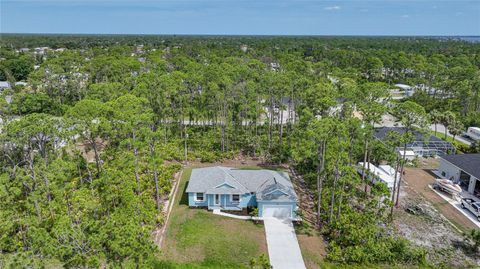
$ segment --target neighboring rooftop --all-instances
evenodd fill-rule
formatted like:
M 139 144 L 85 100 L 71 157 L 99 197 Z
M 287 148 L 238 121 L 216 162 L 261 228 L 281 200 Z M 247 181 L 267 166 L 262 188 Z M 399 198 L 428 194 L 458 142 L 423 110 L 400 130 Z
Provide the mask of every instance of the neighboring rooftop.
M 296 195 L 292 184 L 287 173 L 283 172 L 263 169 L 259 170 L 250 169 L 252 170 L 225 167 L 219 166 L 214 167 L 198 168 L 192 169 L 192 173 L 188 185 L 186 192 L 200 192 L 208 194 L 236 194 L 255 193 L 257 200 L 290 200 L 288 201 L 296 200 Z
M 480 153 L 476 154 L 466 154 L 450 155 L 446 155 L 442 156 L 443 159 L 451 163 L 459 168 L 465 172 L 478 179 L 480 179 Z
M 412 87 L 408 85 L 404 84 L 395 84 L 395 86 L 404 90 L 408 90 L 412 89 Z
M 392 167 L 388 165 L 379 165 L 378 167 L 373 164 L 367 162 L 365 168 L 379 180 L 385 183 L 389 188 L 393 188 L 395 181 L 395 169 Z M 363 173 L 363 162 L 359 162 L 357 167 L 357 171 L 361 174 Z M 398 176 L 398 171 L 397 174 Z
M 10 83 L 7 81 L 0 81 L 0 88 L 8 88 L 10 87 Z
M 443 140 L 435 136 L 431 135 L 425 135 L 417 131 L 414 131 L 414 142 L 407 144 L 407 148 L 422 148 L 426 150 L 430 150 L 435 151 L 439 154 L 444 154 L 453 153 L 457 150 L 451 143 Z M 378 128 L 375 128 L 374 136 L 378 139 L 382 141 L 386 139 L 389 132 L 395 132 L 400 134 L 404 134 L 407 130 L 403 127 L 382 127 Z

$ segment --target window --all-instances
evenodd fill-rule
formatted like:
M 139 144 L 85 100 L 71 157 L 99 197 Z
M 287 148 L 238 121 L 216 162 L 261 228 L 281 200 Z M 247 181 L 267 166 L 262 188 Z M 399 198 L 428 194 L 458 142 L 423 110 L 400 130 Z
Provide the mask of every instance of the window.
M 441 175 L 445 177 L 446 175 L 446 174 L 443 170 L 441 174 Z
M 199 202 L 203 202 L 204 200 L 204 193 L 196 193 L 195 200 L 195 201 Z
M 239 203 L 240 199 L 240 195 L 238 194 L 233 194 L 231 197 L 233 203 Z

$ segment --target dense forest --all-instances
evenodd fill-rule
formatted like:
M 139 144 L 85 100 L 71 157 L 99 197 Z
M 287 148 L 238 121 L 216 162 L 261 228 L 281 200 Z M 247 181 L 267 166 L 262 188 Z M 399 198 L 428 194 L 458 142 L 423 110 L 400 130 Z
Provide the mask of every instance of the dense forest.
M 365 178 L 357 175 L 354 165 L 364 160 L 376 163 L 385 159 L 402 171 L 406 161 L 395 154 L 395 149 L 409 143 L 414 130 L 424 131 L 430 122 L 445 123 L 453 134 L 470 126 L 480 126 L 480 45 L 461 41 L 423 38 L 301 37 L 143 36 L 5 35 L 0 40 L 0 81 L 8 81 L 12 86 L 0 92 L 1 131 L 0 136 L 0 257 L 8 259 L 11 267 L 41 267 L 45 260 L 55 260 L 69 268 L 95 268 L 106 265 L 113 268 L 158 267 L 157 249 L 151 238 L 151 231 L 165 223 L 161 202 L 171 191 L 173 175 L 180 170 L 183 162 L 210 162 L 242 156 L 262 159 L 271 164 L 288 163 L 301 173 L 314 193 L 317 212 L 316 225 L 328 243 L 327 259 L 335 263 L 428 265 L 426 252 L 395 233 L 391 211 L 400 198 L 398 188 L 390 199 L 383 199 L 389 192 L 379 184 L 365 189 Z M 373 128 L 387 112 L 395 115 L 407 129 L 406 133 L 382 144 L 373 138 Z M 398 83 L 418 86 L 413 95 L 399 101 L 391 99 L 391 89 Z M 463 147 L 462 151 L 477 152 L 480 145 L 474 144 L 471 148 Z

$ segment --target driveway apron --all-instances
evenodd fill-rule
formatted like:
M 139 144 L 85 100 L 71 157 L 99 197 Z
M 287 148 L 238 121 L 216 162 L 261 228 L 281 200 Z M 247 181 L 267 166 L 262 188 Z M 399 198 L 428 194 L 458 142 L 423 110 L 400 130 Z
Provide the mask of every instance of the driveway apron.
M 264 220 L 264 224 L 266 233 L 266 237 L 270 262 L 274 269 L 306 269 L 302 256 L 295 232 L 292 221 L 288 219 L 266 218 Z

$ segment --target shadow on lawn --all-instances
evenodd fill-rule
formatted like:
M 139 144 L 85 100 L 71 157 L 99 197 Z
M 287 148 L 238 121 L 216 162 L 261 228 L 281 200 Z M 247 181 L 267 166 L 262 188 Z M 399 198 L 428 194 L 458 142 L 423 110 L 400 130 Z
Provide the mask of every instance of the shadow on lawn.
M 188 193 L 187 195 L 186 191 L 188 184 L 188 180 L 184 185 L 181 195 L 181 197 L 179 201 L 179 205 L 184 205 L 188 206 Z

